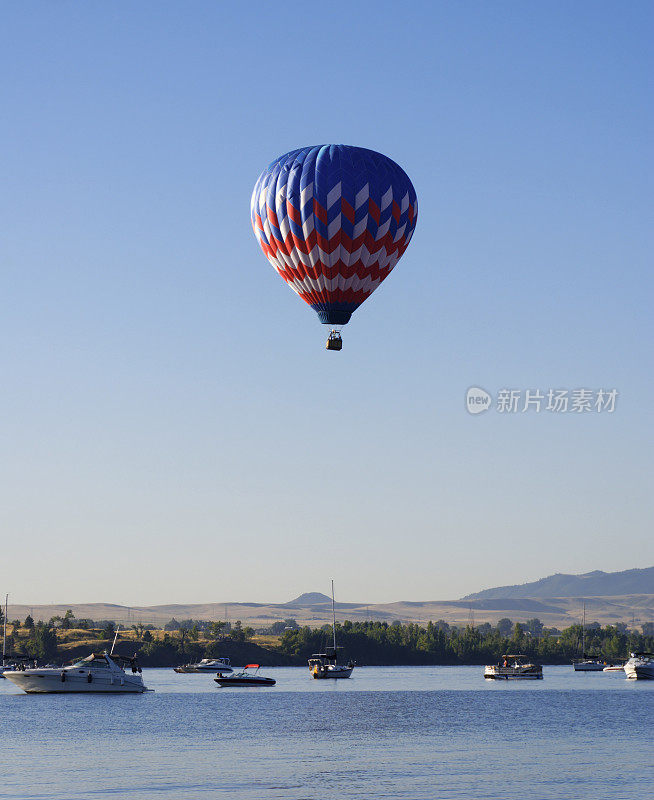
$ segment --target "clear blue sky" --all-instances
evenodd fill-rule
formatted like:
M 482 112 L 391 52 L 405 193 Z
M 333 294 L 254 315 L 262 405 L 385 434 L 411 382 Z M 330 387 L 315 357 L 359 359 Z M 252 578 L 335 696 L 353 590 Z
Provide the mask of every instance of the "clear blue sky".
M 623 569 L 654 564 L 652 528 L 652 140 L 652 3 L 287 3 L 27 2 L 4 4 L 0 28 L 1 108 L 0 262 L 3 311 L 0 317 L 0 521 L 3 541 L 0 586 L 16 603 L 107 601 L 132 604 L 237 600 L 283 601 L 306 590 L 328 591 L 333 576 L 342 600 L 450 599 L 492 585 L 527 581 L 555 572 Z M 416 186 L 421 210 L 413 242 L 395 271 L 345 328 L 342 353 L 324 351 L 324 328 L 264 260 L 250 228 L 249 197 L 258 173 L 275 157 L 295 147 L 326 142 L 354 144 L 382 151 L 402 165 Z M 463 395 L 471 384 L 487 388 L 618 388 L 620 396 L 615 414 L 467 415 Z

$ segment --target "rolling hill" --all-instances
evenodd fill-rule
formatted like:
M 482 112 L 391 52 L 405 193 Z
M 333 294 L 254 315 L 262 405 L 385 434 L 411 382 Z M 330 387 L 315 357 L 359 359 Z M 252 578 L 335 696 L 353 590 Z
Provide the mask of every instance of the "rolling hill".
M 462 601 L 519 598 L 546 598 L 593 597 L 612 596 L 654 593 L 654 567 L 610 573 L 595 571 L 579 575 L 555 574 L 530 583 L 492 588 L 465 596 Z
M 563 628 L 579 622 L 585 604 L 588 620 L 608 624 L 624 623 L 634 627 L 654 620 L 654 567 L 610 573 L 595 571 L 580 575 L 556 574 L 531 583 L 488 589 L 457 600 L 404 601 L 381 603 L 335 602 L 338 620 L 425 623 L 429 620 L 442 620 L 454 625 L 479 624 L 485 622 L 496 624 L 501 617 L 508 617 L 518 623 L 537 616 L 547 627 Z M 9 605 L 9 619 L 23 619 L 30 613 L 35 620 L 47 620 L 56 615 L 62 616 L 69 607 L 76 617 L 97 620 L 112 620 L 128 627 L 139 622 L 162 625 L 171 619 L 238 620 L 259 629 L 292 617 L 301 625 L 319 626 L 331 621 L 331 597 L 317 592 L 307 592 L 285 603 L 235 602 L 172 604 L 130 607 L 106 603 L 74 603 L 51 605 Z

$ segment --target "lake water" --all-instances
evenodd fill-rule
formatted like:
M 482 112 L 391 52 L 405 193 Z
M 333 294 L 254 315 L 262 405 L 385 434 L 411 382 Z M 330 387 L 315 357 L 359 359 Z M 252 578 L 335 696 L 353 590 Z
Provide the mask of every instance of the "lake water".
M 357 668 L 349 681 L 314 681 L 305 668 L 267 668 L 261 672 L 277 679 L 275 688 L 219 688 L 211 675 L 178 675 L 171 670 L 144 670 L 145 683 L 156 692 L 139 695 L 25 695 L 7 680 L 0 680 L 0 798 L 15 800 L 195 800 L 204 798 L 322 800 L 402 798 L 407 800 L 529 798 L 540 800 L 640 800 L 653 794 L 654 682 L 626 680 L 622 673 L 574 673 L 572 667 L 545 667 L 543 681 L 496 683 L 482 680 L 483 667 Z

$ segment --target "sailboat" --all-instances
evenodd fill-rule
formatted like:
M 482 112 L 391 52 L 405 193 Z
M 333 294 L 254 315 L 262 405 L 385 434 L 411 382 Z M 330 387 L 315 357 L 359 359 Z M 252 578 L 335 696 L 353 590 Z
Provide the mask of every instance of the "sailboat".
M 605 664 L 602 660 L 595 658 L 587 657 L 585 653 L 585 622 L 586 618 L 585 611 L 585 602 L 583 605 L 582 630 L 582 658 L 573 661 L 573 666 L 575 671 L 604 671 Z
M 334 584 L 333 580 L 331 581 L 332 595 L 332 623 L 333 642 L 332 647 L 326 647 L 324 653 L 313 654 L 308 661 L 309 671 L 314 679 L 325 679 L 348 678 L 350 677 L 354 668 L 354 664 L 351 660 L 347 665 L 338 665 L 337 660 L 336 627 L 335 618 Z

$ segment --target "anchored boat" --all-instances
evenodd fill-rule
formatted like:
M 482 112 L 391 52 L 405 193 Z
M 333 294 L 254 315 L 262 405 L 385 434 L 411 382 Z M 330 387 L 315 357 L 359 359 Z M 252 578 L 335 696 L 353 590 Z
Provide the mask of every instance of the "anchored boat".
M 582 671 L 586 672 L 591 671 L 603 671 L 606 665 L 604 661 L 599 658 L 587 656 L 585 652 L 585 624 L 586 620 L 585 603 L 583 605 L 582 630 L 582 658 L 573 660 L 573 667 L 575 671 Z
M 227 675 L 218 674 L 214 679 L 221 687 L 228 686 L 273 686 L 277 682 L 273 678 L 257 675 L 261 665 L 255 664 L 249 664 L 244 667 L 243 671 Z M 254 672 L 247 671 L 254 668 Z
M 5 677 L 27 693 L 140 693 L 149 691 L 142 681 L 141 669 L 136 659 L 112 655 L 105 651 L 100 654 L 93 653 L 70 666 L 51 668 L 17 669 L 3 673 Z M 129 674 L 125 668 L 130 668 Z
M 339 665 L 337 662 L 337 651 L 335 617 L 334 584 L 332 579 L 332 607 L 333 623 L 332 627 L 333 637 L 333 646 L 330 648 L 326 648 L 324 653 L 313 654 L 308 661 L 309 670 L 314 679 L 324 679 L 349 678 L 354 668 L 354 662 L 350 661 L 347 665 Z
M 222 658 L 204 658 L 199 662 L 192 664 L 188 664 L 173 668 L 176 673 L 232 673 L 233 669 L 229 658 L 224 657 Z
M 588 657 L 584 659 L 577 660 L 573 662 L 574 671 L 582 671 L 586 672 L 591 671 L 603 671 L 606 665 L 604 661 Z
M 630 657 L 624 666 L 624 671 L 628 679 L 645 679 L 654 680 L 654 654 L 643 652 L 630 653 Z
M 499 663 L 495 665 L 489 665 L 485 667 L 484 674 L 485 679 L 507 680 L 514 679 L 543 679 L 542 665 L 529 663 L 524 660 L 526 656 L 519 654 L 507 654 L 503 655 Z
M 308 662 L 310 672 L 315 679 L 332 678 L 349 678 L 355 665 L 351 662 L 346 665 L 338 665 L 336 651 L 331 648 L 327 648 L 325 653 L 312 654 Z

